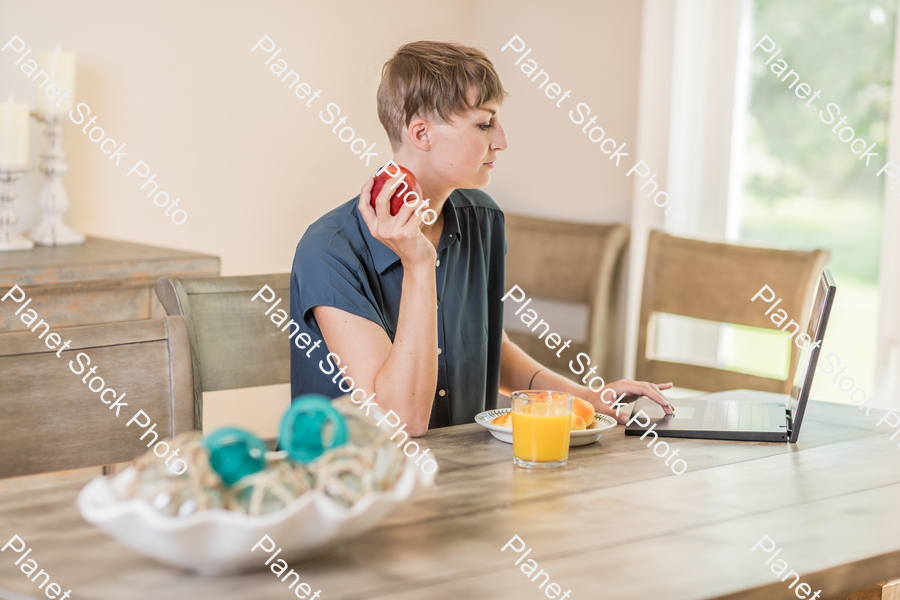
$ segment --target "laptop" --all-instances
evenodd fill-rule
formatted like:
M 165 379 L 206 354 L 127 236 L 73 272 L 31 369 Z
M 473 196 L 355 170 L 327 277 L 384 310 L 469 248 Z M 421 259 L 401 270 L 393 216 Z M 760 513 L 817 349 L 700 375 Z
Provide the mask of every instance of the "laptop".
M 662 437 L 677 437 L 707 439 L 759 441 L 788 441 L 794 444 L 798 439 L 801 426 L 836 290 L 836 286 L 829 270 L 825 269 L 820 277 L 807 334 L 812 341 L 802 350 L 790 395 L 742 389 L 706 394 L 702 396 L 680 399 L 673 403 L 675 415 L 666 415 L 661 406 L 644 396 L 635 402 L 625 435 L 644 435 L 649 428 Z M 649 419 L 643 418 L 633 420 L 641 409 Z

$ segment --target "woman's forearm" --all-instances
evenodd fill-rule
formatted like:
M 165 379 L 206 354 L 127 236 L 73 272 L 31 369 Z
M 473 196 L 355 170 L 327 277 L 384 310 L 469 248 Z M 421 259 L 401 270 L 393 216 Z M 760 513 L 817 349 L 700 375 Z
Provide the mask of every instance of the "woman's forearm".
M 542 365 L 526 353 L 517 345 L 508 339 L 505 333 L 501 353 L 501 376 L 499 390 L 502 394 L 510 395 L 512 391 L 531 389 L 547 389 L 567 392 L 584 399 L 587 388 L 576 383 Z
M 667 414 L 673 414 L 673 409 L 661 390 L 672 388 L 672 383 L 657 384 L 628 380 L 620 380 L 606 383 L 603 388 L 594 391 L 582 384 L 571 380 L 544 367 L 530 357 L 520 348 L 508 339 L 504 331 L 501 353 L 501 363 L 500 392 L 509 395 L 512 391 L 528 389 L 563 391 L 590 403 L 596 412 L 612 416 L 622 424 L 628 420 L 630 409 L 624 406 L 644 396 L 661 405 Z
M 410 435 L 421 436 L 427 431 L 437 382 L 438 356 L 436 288 L 436 277 L 433 266 L 404 268 L 397 329 L 389 355 L 375 376 L 375 391 L 380 401 L 379 405 L 398 414 L 403 422 L 407 423 Z
M 509 395 L 512 391 L 528 389 L 529 381 L 532 375 L 538 370 L 544 367 L 528 355 L 514 343 L 510 341 L 504 330 L 501 351 L 501 370 L 499 386 L 499 391 L 504 394 Z

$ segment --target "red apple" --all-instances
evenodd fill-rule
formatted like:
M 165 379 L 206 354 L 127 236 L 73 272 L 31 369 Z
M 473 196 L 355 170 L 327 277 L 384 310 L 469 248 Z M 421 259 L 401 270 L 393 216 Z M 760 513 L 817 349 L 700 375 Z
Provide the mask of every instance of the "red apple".
M 394 193 L 390 199 L 390 214 L 393 216 L 397 214 L 403 203 L 403 198 L 411 191 L 418 187 L 418 183 L 415 177 L 411 171 L 402 166 L 397 165 L 397 168 L 407 176 L 394 188 Z M 374 210 L 376 207 L 376 199 L 384 186 L 392 177 L 388 172 L 387 168 L 375 178 L 373 187 L 370 196 L 370 201 Z M 404 186 L 404 181 L 409 187 Z

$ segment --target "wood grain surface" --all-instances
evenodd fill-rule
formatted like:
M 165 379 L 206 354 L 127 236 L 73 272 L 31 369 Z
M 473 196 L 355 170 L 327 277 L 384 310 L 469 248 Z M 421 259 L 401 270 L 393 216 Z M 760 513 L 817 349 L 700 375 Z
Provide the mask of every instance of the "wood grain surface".
M 144 453 L 154 436 L 141 441 L 144 431 L 138 421 L 129 426 L 125 425 L 140 409 L 158 425 L 154 432 L 163 438 L 194 429 L 188 333 L 185 318 L 175 316 L 162 319 L 54 328 L 61 339 L 73 342 L 66 350 L 49 349 L 36 332 L 0 332 L 0 474 L 0 478 L 111 463 L 132 459 Z M 97 367 L 91 377 L 100 377 L 95 392 L 88 387 L 90 367 Z M 123 404 L 112 410 L 113 398 L 121 398 Z M 100 383 L 116 393 L 101 392 Z M 106 393 L 105 404 L 99 393 Z
M 183 272 L 196 273 L 213 271 L 217 275 L 219 267 L 218 257 L 188 251 L 152 246 L 88 236 L 82 246 L 36 246 L 32 251 L 11 253 L 4 256 L 3 266 L 0 270 L 0 290 L 15 285 L 59 285 L 88 281 L 100 281 L 140 275 L 152 286 L 160 276 Z
M 0 262 L 0 296 L 18 284 L 32 301 L 28 306 L 55 327 L 157 318 L 166 316 L 154 293 L 153 287 L 159 277 L 185 275 L 218 275 L 220 266 L 219 257 L 180 250 L 124 242 L 88 236 L 83 246 L 36 246 L 32 251 L 5 253 Z M 18 318 L 0 318 L 0 332 L 26 330 L 26 325 Z M 8 298 L 4 305 L 9 305 L 13 302 Z
M 790 344 L 790 368 L 787 377 L 782 380 L 721 369 L 655 359 L 647 356 L 648 347 L 652 349 L 651 316 L 655 313 L 666 313 L 710 321 L 771 329 L 774 323 L 765 312 L 771 306 L 758 299 L 755 303 L 750 300 L 767 284 L 782 301 L 778 303 L 778 310 L 783 310 L 805 330 L 821 273 L 831 253 L 826 250 L 802 251 L 726 243 L 674 236 L 654 229 L 649 235 L 642 293 L 635 380 L 657 382 L 678 381 L 680 386 L 713 392 L 737 389 L 749 389 L 789 394 L 801 353 L 795 344 Z
M 194 420 L 196 429 L 201 430 L 203 426 L 203 393 L 207 392 L 290 383 L 290 331 L 283 332 L 279 327 L 266 312 L 276 304 L 286 313 L 290 313 L 290 272 L 250 276 L 222 277 L 160 278 L 155 285 L 156 294 L 169 316 L 184 316 L 187 321 L 193 374 Z M 266 303 L 262 298 L 252 299 L 267 285 L 281 302 Z M 287 319 L 282 328 L 297 330 Z
M 763 564 L 769 556 L 750 548 L 766 534 L 776 541 L 782 559 L 825 599 L 900 576 L 900 451 L 888 428 L 874 426 L 883 412 L 874 410 L 869 418 L 854 407 L 815 402 L 809 407 L 798 444 L 756 443 L 667 438 L 688 464 L 688 471 L 678 477 L 637 437 L 625 437 L 622 426 L 604 434 L 598 444 L 571 450 L 568 467 L 546 472 L 528 472 L 512 467 L 512 449 L 475 424 L 431 430 L 423 440 L 441 463 L 436 487 L 371 532 L 316 560 L 290 565 L 326 599 L 421 599 L 482 598 L 538 599 L 547 597 L 514 564 L 519 555 L 500 549 L 516 534 L 533 550 L 529 554 L 572 599 L 725 599 L 774 600 L 798 597 Z M 75 506 L 75 496 L 96 472 L 74 471 L 0 481 L 0 537 L 3 544 L 16 533 L 34 549 L 31 556 L 76 598 L 128 600 L 142 598 L 286 599 L 294 596 L 269 570 L 224 577 L 203 577 L 162 566 L 123 546 L 82 520 Z M 15 565 L 8 551 L 0 556 L 0 588 L 36 597 L 43 596 Z
M 588 304 L 588 324 L 584 343 L 574 342 L 568 356 L 585 351 L 603 374 L 613 371 L 607 357 L 614 352 L 611 325 L 619 294 L 615 287 L 630 232 L 627 226 L 620 224 L 595 224 L 550 220 L 505 212 L 505 233 L 508 244 L 505 277 L 505 289 L 510 290 L 517 284 L 529 297 Z M 564 376 L 573 377 L 568 365 L 569 358 L 562 358 L 546 351 L 545 341 L 535 333 L 508 331 L 509 337 L 531 356 L 543 356 L 543 364 Z

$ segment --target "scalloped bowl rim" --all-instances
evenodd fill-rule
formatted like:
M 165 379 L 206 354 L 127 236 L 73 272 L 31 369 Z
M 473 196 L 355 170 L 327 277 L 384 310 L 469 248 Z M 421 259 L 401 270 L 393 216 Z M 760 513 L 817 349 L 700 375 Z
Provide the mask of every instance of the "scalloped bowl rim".
M 329 510 L 346 520 L 364 514 L 376 501 L 383 500 L 401 503 L 409 499 L 418 488 L 432 486 L 436 473 L 426 474 L 416 465 L 414 472 L 409 466 L 413 462 L 407 459 L 407 467 L 391 490 L 378 490 L 370 492 L 350 508 L 337 504 L 320 490 L 310 490 L 283 508 L 264 515 L 250 515 L 220 508 L 200 510 L 189 516 L 170 516 L 157 512 L 146 500 L 138 498 L 110 501 L 115 495 L 110 486 L 110 478 L 100 475 L 91 480 L 80 492 L 77 498 L 77 505 L 83 517 L 91 523 L 100 524 L 131 514 L 136 514 L 159 529 L 182 530 L 197 526 L 211 521 L 241 527 L 257 527 L 277 524 L 289 519 L 313 504 L 320 510 Z M 115 476 L 120 477 L 134 471 L 134 467 L 129 467 Z

